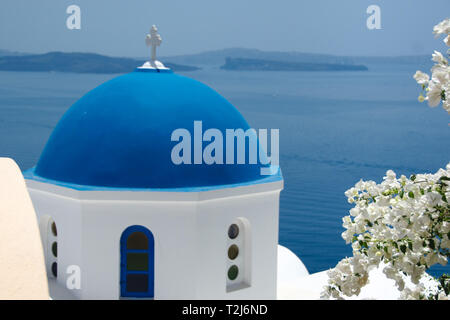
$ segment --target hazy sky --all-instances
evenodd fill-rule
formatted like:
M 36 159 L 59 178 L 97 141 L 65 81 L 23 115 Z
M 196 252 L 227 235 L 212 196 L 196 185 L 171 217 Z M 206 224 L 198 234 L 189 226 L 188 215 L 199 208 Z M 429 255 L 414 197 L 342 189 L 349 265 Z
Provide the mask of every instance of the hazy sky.
M 450 16 L 450 0 L 280 0 L 276 1 L 260 0 L 159 0 L 0 0 L 0 49 L 28 52 L 69 51 L 93 52 L 117 56 L 147 56 L 144 38 L 152 24 L 156 24 L 163 40 L 159 55 L 185 54 L 230 47 L 242 47 L 269 50 L 310 52 L 344 55 L 392 55 L 431 54 L 434 49 L 444 49 L 442 38 L 436 40 L 432 34 L 432 27 L 444 18 Z M 71 3 L 81 7 L 81 30 L 68 30 L 66 26 L 67 8 Z M 374 4 L 381 8 L 381 30 L 370 30 L 366 27 L 367 7 Z

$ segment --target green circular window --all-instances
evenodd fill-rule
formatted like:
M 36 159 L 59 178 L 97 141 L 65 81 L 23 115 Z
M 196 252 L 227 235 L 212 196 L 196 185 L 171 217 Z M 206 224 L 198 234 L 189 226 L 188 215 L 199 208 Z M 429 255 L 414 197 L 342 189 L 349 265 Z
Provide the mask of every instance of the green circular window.
M 229 227 L 228 231 L 228 235 L 230 239 L 235 239 L 239 234 L 239 228 L 237 224 L 233 224 Z
M 57 264 L 58 263 L 54 262 L 53 263 L 51 266 L 51 271 L 54 277 L 56 278 L 57 276 Z
M 55 257 L 57 257 L 57 242 L 53 242 L 52 245 L 51 249 L 54 256 Z
M 51 227 L 52 234 L 56 237 L 57 235 L 57 230 L 55 222 L 52 222 Z
M 228 248 L 228 255 L 229 259 L 233 260 L 237 257 L 239 253 L 239 249 L 237 245 L 234 244 L 232 245 Z
M 238 267 L 235 265 L 231 266 L 228 270 L 228 278 L 231 280 L 235 280 L 237 278 L 239 271 Z

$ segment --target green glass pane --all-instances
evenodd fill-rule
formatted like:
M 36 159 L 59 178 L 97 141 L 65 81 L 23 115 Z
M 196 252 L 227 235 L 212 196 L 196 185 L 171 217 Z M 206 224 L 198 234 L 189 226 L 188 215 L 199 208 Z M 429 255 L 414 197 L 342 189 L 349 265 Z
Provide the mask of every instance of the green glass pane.
M 228 255 L 229 259 L 233 260 L 238 256 L 239 252 L 239 250 L 238 246 L 233 244 L 233 245 L 230 246 L 228 250 Z
M 238 267 L 235 265 L 234 265 L 230 267 L 228 271 L 228 278 L 231 280 L 235 280 L 237 278 L 239 271 Z
M 134 249 L 147 250 L 148 248 L 148 239 L 146 235 L 142 232 L 135 232 L 130 235 L 129 236 L 127 240 L 127 249 Z
M 54 256 L 55 257 L 57 257 L 57 244 L 58 243 L 54 242 L 53 241 L 51 249 Z
M 147 271 L 148 269 L 148 253 L 127 253 L 127 270 L 132 271 Z

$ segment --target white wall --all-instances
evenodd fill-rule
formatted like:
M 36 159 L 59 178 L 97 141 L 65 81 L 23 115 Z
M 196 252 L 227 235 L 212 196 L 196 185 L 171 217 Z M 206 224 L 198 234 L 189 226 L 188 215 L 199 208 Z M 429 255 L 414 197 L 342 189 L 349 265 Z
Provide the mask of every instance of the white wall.
M 86 283 L 84 299 L 118 299 L 120 295 L 120 238 L 124 230 L 131 225 L 140 225 L 145 227 L 153 233 L 155 244 L 155 299 L 179 299 L 191 297 L 195 281 L 192 276 L 195 267 L 192 253 L 195 249 L 195 203 L 180 203 L 135 201 L 112 201 L 107 202 L 85 201 L 83 205 L 83 260 L 87 262 L 84 267 L 84 278 Z
M 152 231 L 155 242 L 155 299 L 276 299 L 276 291 L 279 199 L 282 182 L 201 192 L 151 192 L 79 191 L 28 180 L 30 194 L 38 216 L 49 215 L 55 220 L 58 230 L 58 282 L 65 284 L 67 266 L 74 264 L 81 266 L 81 290 L 75 290 L 75 296 L 84 299 L 120 299 L 120 238 L 124 230 L 131 225 L 141 225 Z M 248 265 L 251 279 L 249 288 L 226 292 L 227 272 L 227 234 L 229 225 L 238 217 L 246 218 L 250 225 L 251 237 L 248 255 L 252 259 Z
M 276 291 L 277 254 L 278 236 L 279 195 L 279 191 L 274 191 L 201 202 L 199 206 L 199 211 L 197 221 L 198 228 L 203 231 L 198 233 L 199 256 L 197 266 L 198 287 L 195 298 L 200 299 L 276 299 Z M 250 287 L 226 293 L 227 265 L 227 247 L 228 227 L 235 219 L 243 216 L 250 222 L 251 236 L 251 253 L 250 274 L 251 280 Z M 244 254 L 241 247 L 240 254 Z
M 45 216 L 49 216 L 55 221 L 57 228 L 58 255 L 57 259 L 58 267 L 58 274 L 57 281 L 60 285 L 65 287 L 68 275 L 65 270 L 71 265 L 78 265 L 83 271 L 83 264 L 81 252 L 81 208 L 80 203 L 76 200 L 31 188 L 28 188 L 40 225 Z M 82 297 L 83 285 L 83 277 L 81 277 L 81 290 L 73 290 L 73 294 L 78 297 Z M 41 237 L 44 233 L 44 241 L 46 241 L 45 236 L 46 231 L 41 228 Z

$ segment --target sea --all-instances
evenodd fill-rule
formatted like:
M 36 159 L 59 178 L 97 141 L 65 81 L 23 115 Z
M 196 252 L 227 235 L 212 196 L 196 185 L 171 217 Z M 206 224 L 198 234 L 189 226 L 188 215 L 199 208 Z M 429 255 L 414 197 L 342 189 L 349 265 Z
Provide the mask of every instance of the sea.
M 401 63 L 379 63 L 367 64 L 369 71 L 351 72 L 324 72 L 226 71 L 216 67 L 206 66 L 198 71 L 180 73 L 208 84 L 231 102 L 243 115 L 253 128 L 280 129 L 280 163 L 285 183 L 280 202 L 279 242 L 299 256 L 311 274 L 334 267 L 340 259 L 351 255 L 351 247 L 340 237 L 343 231 L 342 220 L 351 207 L 343 193 L 361 179 L 380 182 L 388 169 L 407 176 L 416 173 L 435 172 L 450 162 L 450 115 L 441 108 L 431 108 L 417 100 L 420 89 L 412 77 L 416 70 L 429 71 L 432 62 L 425 62 L 420 65 Z M 65 111 L 86 92 L 117 75 L 43 72 L 0 72 L 0 157 L 12 157 L 23 171 L 34 166 L 52 130 Z M 436 266 L 429 271 L 434 275 L 450 271 L 449 267 Z

